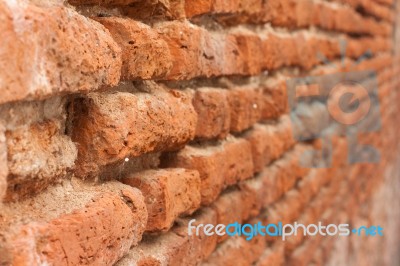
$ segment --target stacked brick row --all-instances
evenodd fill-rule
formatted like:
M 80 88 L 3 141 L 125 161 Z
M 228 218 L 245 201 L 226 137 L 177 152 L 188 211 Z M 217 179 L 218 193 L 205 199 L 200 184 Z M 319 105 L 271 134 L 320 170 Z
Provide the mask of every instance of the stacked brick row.
M 360 1 L 272 0 L 141 1 L 133 0 L 71 0 L 67 2 L 30 0 L 0 1 L 0 29 L 4 37 L 0 50 L 0 61 L 6 65 L 0 72 L 0 239 L 0 265 L 310 265 L 320 265 L 331 261 L 338 241 L 333 238 L 296 236 L 285 241 L 271 237 L 257 237 L 247 242 L 244 237 L 190 236 L 187 231 L 188 220 L 196 219 L 198 224 L 277 222 L 355 222 L 369 215 L 357 211 L 366 204 L 371 204 L 374 193 L 384 184 L 383 173 L 396 159 L 396 149 L 391 149 L 399 133 L 395 127 L 397 113 L 399 60 L 393 54 L 394 46 L 392 32 L 395 26 L 391 0 Z M 306 150 L 320 147 L 320 141 L 300 142 L 295 139 L 289 111 L 286 81 L 291 78 L 361 70 L 375 70 L 378 79 L 382 129 L 377 135 L 361 136 L 362 140 L 381 148 L 381 162 L 376 165 L 349 165 L 346 160 L 347 142 L 342 136 L 334 140 L 333 168 L 327 169 L 310 169 L 299 166 Z M 317 127 L 324 122 L 317 107 L 312 108 L 310 119 L 304 119 L 305 129 Z

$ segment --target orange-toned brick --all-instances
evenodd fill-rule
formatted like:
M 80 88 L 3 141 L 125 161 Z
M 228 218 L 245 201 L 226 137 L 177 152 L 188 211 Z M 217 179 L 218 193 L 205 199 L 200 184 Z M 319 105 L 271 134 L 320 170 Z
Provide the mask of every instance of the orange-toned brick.
M 293 137 L 291 123 L 289 116 L 283 116 L 278 122 L 277 124 L 270 124 L 266 125 L 260 124 L 256 124 L 251 131 L 247 132 L 245 138 L 251 143 L 252 151 L 252 155 L 254 167 L 254 172 L 259 172 L 268 164 L 277 159 L 287 150 L 294 145 L 295 141 Z
M 154 79 L 161 78 L 167 75 L 172 66 L 172 58 L 167 45 L 163 39 L 161 39 L 158 33 L 145 24 L 133 20 L 111 17 L 109 18 L 97 18 L 96 20 L 103 24 L 110 32 L 117 43 L 118 43 L 122 50 L 122 79 L 132 80 L 135 79 Z
M 201 139 L 224 138 L 228 135 L 230 128 L 230 123 L 231 119 L 230 108 L 228 100 L 228 90 L 209 88 L 202 88 L 195 90 L 193 98 L 193 105 L 198 117 L 198 120 L 196 130 L 196 137 Z
M 6 241 L 5 244 L 0 245 L 0 253 L 8 255 L 0 258 L 0 262 L 11 265 L 35 265 L 42 264 L 67 265 L 72 264 L 76 265 L 89 264 L 113 264 L 129 250 L 132 245 L 136 245 L 140 240 L 146 224 L 147 214 L 143 198 L 138 190 L 126 188 L 120 191 L 120 194 L 105 192 L 93 198 L 82 209 L 78 209 L 48 221 L 32 222 L 22 225 L 12 225 L 16 228 L 2 234 Z
M 194 137 L 197 120 L 196 114 L 191 103 L 191 99 L 188 93 L 172 90 L 168 90 L 158 87 L 150 87 L 145 90 L 134 93 L 126 92 L 121 92 L 106 94 L 93 93 L 84 98 L 76 99 L 73 106 L 74 110 L 74 123 L 72 133 L 72 139 L 79 144 L 78 163 L 77 175 L 83 177 L 94 176 L 100 172 L 103 167 L 123 160 L 127 157 L 134 157 L 151 152 L 179 149 L 188 141 Z
M 200 204 L 200 179 L 197 171 L 181 169 L 171 169 L 149 170 L 133 174 L 121 180 L 124 183 L 140 189 L 144 197 L 149 217 L 147 223 L 146 230 L 151 232 L 156 231 L 164 231 L 169 230 L 176 218 L 181 215 L 189 215 L 199 208 Z
M 189 235 L 187 231 L 188 227 L 187 223 L 191 219 L 186 219 L 179 222 L 177 226 L 172 228 L 169 232 L 156 236 L 148 236 L 136 247 L 132 248 L 129 253 L 116 264 L 117 266 L 140 265 L 194 265 L 198 264 L 207 257 L 214 250 L 216 243 L 216 236 L 205 236 L 202 230 L 199 236 L 194 234 Z M 203 224 L 216 224 L 216 219 L 215 212 L 210 209 L 206 208 L 192 218 L 196 219 L 196 221 L 193 225 Z
M 262 100 L 262 113 L 261 118 L 264 120 L 275 119 L 287 112 L 288 106 L 288 99 L 286 87 L 286 80 L 282 78 L 277 78 L 268 80 L 268 82 L 262 86 L 263 93 Z
M 32 124 L 28 126 L 22 126 L 6 132 L 7 154 L 7 161 L 9 170 L 8 181 L 8 188 L 5 200 L 12 201 L 35 195 L 62 178 L 75 167 L 75 161 L 77 157 L 77 148 L 69 137 L 64 135 L 62 122 L 53 120 L 49 120 Z
M 230 128 L 232 132 L 239 132 L 244 130 L 250 127 L 255 123 L 261 118 L 262 102 L 262 90 L 250 87 L 237 87 L 230 89 L 228 96 L 231 114 L 230 115 L 231 119 Z
M 239 181 L 249 178 L 253 175 L 253 164 L 251 154 L 251 148 L 249 143 L 245 140 L 228 137 L 228 139 L 220 143 L 216 146 L 207 146 L 201 147 L 187 146 L 179 152 L 165 155 L 162 161 L 161 165 L 169 167 L 179 167 L 196 170 L 200 173 L 202 204 L 207 206 L 216 199 L 222 190 L 227 186 L 235 184 Z
M 0 74 L 2 93 L 0 103 L 21 100 L 29 100 L 47 97 L 53 94 L 90 91 L 105 86 L 113 86 L 119 82 L 121 65 L 120 49 L 104 27 L 93 21 L 80 15 L 75 11 L 60 4 L 48 4 L 44 7 L 35 5 L 31 3 L 27 4 L 20 1 L 14 2 L 4 2 L 0 2 L 0 30 L 4 35 L 3 44 L 0 50 L 0 62 L 9 62 Z

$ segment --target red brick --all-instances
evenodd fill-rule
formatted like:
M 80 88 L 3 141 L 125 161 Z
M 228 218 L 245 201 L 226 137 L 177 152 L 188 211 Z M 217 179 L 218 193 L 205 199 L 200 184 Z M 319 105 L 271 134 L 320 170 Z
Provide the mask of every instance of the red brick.
M 190 18 L 195 16 L 210 12 L 212 9 L 212 5 L 214 1 L 215 0 L 186 0 L 185 3 L 185 10 L 186 16 Z
M 127 188 L 121 190 L 118 194 L 110 192 L 101 193 L 92 199 L 81 209 L 76 209 L 70 213 L 63 214 L 48 221 L 33 221 L 20 225 L 12 223 L 13 228 L 4 234 L 6 243 L 0 246 L 0 253 L 8 256 L 0 258 L 5 264 L 16 265 L 32 265 L 45 264 L 60 265 L 113 264 L 129 250 L 132 245 L 136 245 L 141 239 L 145 226 L 147 214 L 143 198 L 138 190 Z M 71 199 L 68 193 L 63 196 Z
M 229 90 L 228 98 L 230 107 L 231 117 L 230 129 L 234 132 L 240 132 L 250 127 L 255 123 L 261 118 L 262 102 L 262 90 L 249 87 L 237 87 Z
M 253 2 L 232 0 L 230 1 L 202 1 L 198 2 L 190 1 L 186 3 L 186 16 L 190 18 L 194 16 L 205 14 L 214 14 L 216 18 L 220 23 L 229 25 L 245 23 L 262 24 L 270 22 L 273 26 L 277 26 L 291 28 L 300 28 L 314 26 L 327 30 L 339 31 L 349 33 L 356 33 L 387 36 L 390 34 L 391 25 L 383 21 L 377 21 L 372 18 L 363 16 L 358 12 L 351 8 L 343 5 L 335 6 L 329 3 L 309 1 L 281 0 L 271 0 L 265 3 L 255 0 Z M 373 14 L 383 17 L 388 17 L 390 22 L 391 13 L 387 8 L 376 5 L 368 10 L 373 10 Z M 192 20 L 196 21 L 196 17 Z
M 288 152 L 280 159 L 274 162 L 271 166 L 264 169 L 260 174 L 264 180 L 264 185 L 266 190 L 264 200 L 264 206 L 268 205 L 282 197 L 285 193 L 293 187 L 297 180 L 307 175 L 309 168 L 302 168 L 299 163 L 299 159 L 304 151 L 304 147 L 300 145 L 296 145 L 293 151 Z
M 231 223 L 240 222 L 242 221 L 242 213 L 244 208 L 246 207 L 242 200 L 242 193 L 237 190 L 229 191 L 221 195 L 211 206 L 212 209 L 214 209 L 217 215 L 217 224 L 222 224 L 226 225 Z M 218 242 L 221 242 L 229 238 L 228 234 L 223 236 L 218 236 Z
M 229 134 L 231 116 L 229 104 L 228 99 L 228 90 L 209 88 L 202 88 L 198 89 L 194 92 L 193 105 L 198 117 L 198 120 L 196 130 L 196 138 L 207 139 L 217 138 L 221 139 L 225 138 Z
M 168 90 L 154 86 L 135 93 L 121 92 L 106 94 L 91 93 L 84 98 L 76 99 L 73 104 L 74 114 L 74 123 L 72 133 L 72 139 L 78 143 L 78 167 L 76 173 L 79 177 L 93 176 L 99 173 L 103 167 L 121 161 L 127 157 L 135 157 L 147 153 L 152 152 L 178 149 L 194 137 L 197 118 L 188 93 L 172 90 Z
M 202 205 L 208 205 L 216 199 L 222 190 L 227 186 L 235 184 L 239 181 L 249 178 L 253 175 L 253 164 L 251 154 L 251 148 L 249 143 L 245 140 L 228 137 L 228 139 L 215 146 L 196 147 L 192 146 L 187 146 L 178 153 L 172 153 L 164 156 L 161 163 L 162 166 L 171 167 L 179 167 L 196 170 L 200 173 Z
M 260 174 L 250 179 L 243 181 L 239 183 L 239 187 L 241 195 L 243 208 L 242 209 L 242 220 L 246 221 L 250 218 L 255 217 L 259 214 L 261 210 L 264 206 L 264 202 L 266 194 L 266 187 L 264 186 L 264 182 L 265 176 Z
M 6 132 L 7 152 L 9 172 L 8 179 L 8 189 L 5 200 L 10 201 L 25 198 L 36 194 L 55 182 L 62 178 L 75 167 L 75 162 L 77 155 L 77 149 L 74 144 L 68 136 L 64 135 L 62 122 L 53 120 L 49 120 L 17 128 Z
M 107 31 L 99 24 L 80 15 L 74 11 L 61 5 L 49 4 L 45 7 L 41 7 L 31 4 L 26 4 L 19 1 L 14 4 L 3 1 L 0 5 L 0 31 L 5 35 L 4 44 L 1 48 L 0 57 L 0 62 L 11 62 L 0 74 L 2 93 L 0 103 L 21 100 L 29 100 L 47 97 L 53 94 L 89 91 L 104 86 L 112 86 L 117 84 L 119 80 L 121 67 L 120 50 Z
M 203 41 L 207 33 L 204 29 L 187 23 L 183 23 L 174 21 L 176 22 L 164 22 L 156 25 L 156 30 L 160 36 L 168 45 L 172 59 L 172 67 L 166 79 L 178 80 L 181 79 L 189 79 L 203 74 L 205 70 L 201 64 L 202 50 L 203 49 L 200 45 Z
M 161 37 L 168 45 L 172 59 L 172 69 L 165 78 L 167 80 L 185 80 L 197 77 L 204 77 L 239 74 L 243 74 L 246 64 L 246 59 L 244 54 L 240 53 L 240 49 L 237 40 L 234 35 L 207 32 L 205 29 L 188 23 L 174 21 L 172 22 L 165 22 L 156 24 L 155 28 Z
M 120 46 L 122 50 L 122 79 L 132 80 L 135 79 L 154 79 L 161 78 L 167 75 L 172 66 L 172 59 L 166 42 L 161 39 L 158 33 L 145 24 L 132 20 L 112 17 L 110 18 L 97 18 L 96 20 L 103 24 L 110 32 L 115 40 Z
M 116 264 L 117 266 L 140 265 L 196 265 L 209 256 L 214 249 L 216 244 L 216 236 L 205 236 L 202 232 L 198 237 L 193 233 L 190 237 L 187 231 L 188 226 L 187 224 L 190 219 L 184 219 L 177 226 L 172 228 L 169 232 L 156 236 L 148 236 L 136 247 L 132 248 L 128 254 Z M 206 208 L 192 218 L 197 219 L 194 225 L 201 224 L 216 224 L 216 219 L 215 212 L 210 209 Z
M 267 223 L 276 223 L 280 222 L 285 223 L 290 223 L 294 221 L 294 219 L 298 218 L 302 210 L 304 202 L 302 202 L 301 195 L 297 190 L 289 190 L 279 201 L 267 208 Z
M 262 47 L 262 42 L 259 36 L 254 34 L 240 33 L 234 33 L 233 36 L 235 37 L 238 47 L 239 51 L 242 55 L 242 57 L 246 59 L 243 68 L 240 72 L 246 75 L 253 75 L 257 74 L 261 72 L 262 62 L 263 58 L 259 55 Z
M 190 253 L 193 254 L 188 258 L 193 257 L 192 261 L 196 262 L 197 261 L 203 260 L 210 256 L 217 246 L 217 242 L 218 236 L 215 234 L 211 236 L 205 236 L 204 231 L 200 231 L 199 236 L 196 236 L 193 229 L 193 234 L 189 237 L 191 245 L 191 249 Z M 179 220 L 179 226 L 173 228 L 172 231 L 177 234 L 181 236 L 185 236 L 189 235 L 188 230 L 188 224 L 192 218 L 196 220 L 192 225 L 207 224 L 218 225 L 217 214 L 212 208 L 204 207 L 197 212 L 191 217 L 184 218 Z
M 272 79 L 267 82 L 263 87 L 262 106 L 262 113 L 261 118 L 264 120 L 275 119 L 287 112 L 288 106 L 287 107 L 288 98 L 286 88 L 286 81 L 282 78 L 275 78 L 277 79 Z
M 246 134 L 245 137 L 251 144 L 252 150 L 252 155 L 254 167 L 254 172 L 259 172 L 267 165 L 273 161 L 277 159 L 287 150 L 294 145 L 295 141 L 292 134 L 292 130 L 290 118 L 287 116 L 283 116 L 277 124 L 270 124 L 266 125 L 260 124 L 256 124 L 251 131 Z
M 179 169 L 174 169 L 149 170 L 133 174 L 121 180 L 124 183 L 140 189 L 144 197 L 149 216 L 146 231 L 166 231 L 171 227 L 178 216 L 185 215 L 189 215 L 199 208 L 200 204 L 200 180 L 198 171 Z
M 222 49 L 222 60 L 219 56 L 218 59 L 222 64 L 221 68 L 222 74 L 227 75 L 238 75 L 243 74 L 239 71 L 244 69 L 246 64 L 246 59 L 243 53 L 240 53 L 240 49 L 239 45 L 235 36 L 231 34 L 221 35 L 220 39 L 217 39 L 218 43 L 214 44 L 215 49 Z

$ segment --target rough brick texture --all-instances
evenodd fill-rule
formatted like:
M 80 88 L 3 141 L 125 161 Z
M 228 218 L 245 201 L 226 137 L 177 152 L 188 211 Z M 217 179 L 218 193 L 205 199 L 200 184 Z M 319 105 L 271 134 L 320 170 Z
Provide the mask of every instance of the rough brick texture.
M 198 171 L 181 169 L 154 170 L 150 170 L 138 173 L 132 176 L 122 179 L 122 182 L 137 188 L 141 190 L 145 198 L 148 214 L 148 221 L 146 231 L 152 231 L 161 230 L 166 231 L 171 227 L 175 219 L 179 216 L 192 214 L 200 205 L 200 180 Z
M 355 265 L 400 265 L 400 213 L 396 204 L 400 201 L 399 119 L 400 23 L 399 0 L 64 0 L 0 0 L 0 63 L 0 265 L 115 265 L 119 266 L 220 265 L 258 266 Z M 192 226 L 243 223 L 345 223 L 355 227 L 377 225 L 384 227 L 384 236 L 333 237 L 294 235 L 284 241 L 279 237 L 257 235 L 249 241 L 246 236 L 210 235 L 187 228 L 193 219 Z M 354 89 L 359 86 L 376 95 L 367 114 L 375 119 L 363 121 L 363 125 L 375 130 L 355 132 L 358 143 L 375 147 L 380 153 L 376 163 L 355 162 L 367 153 L 354 154 L 354 127 L 346 127 L 351 111 L 338 108 L 326 109 L 336 102 L 356 108 L 365 106 L 372 98 L 358 91 L 349 100 L 338 96 L 337 88 Z M 294 102 L 308 98 L 297 110 L 293 112 Z M 299 81 L 293 100 L 291 92 L 293 81 Z M 321 88 L 326 89 L 323 96 L 331 96 L 326 104 L 322 101 Z
M 1 72 L 1 82 L 2 92 L 1 103 L 26 99 L 43 98 L 53 94 L 60 93 L 86 91 L 96 89 L 102 86 L 116 85 L 120 77 L 121 59 L 120 48 L 103 27 L 97 23 L 87 18 L 81 16 L 71 9 L 60 5 L 38 6 L 20 1 L 3 1 L 0 5 L 1 15 L 1 31 L 4 35 L 5 39 L 0 51 L 0 61 L 7 65 Z

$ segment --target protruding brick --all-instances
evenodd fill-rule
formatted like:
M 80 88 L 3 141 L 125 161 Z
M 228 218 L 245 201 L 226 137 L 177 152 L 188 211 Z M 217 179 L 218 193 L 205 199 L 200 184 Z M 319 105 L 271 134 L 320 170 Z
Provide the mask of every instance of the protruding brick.
M 179 167 L 196 170 L 200 173 L 201 183 L 201 188 L 202 204 L 207 205 L 214 201 L 222 190 L 227 186 L 235 184 L 239 181 L 249 178 L 253 175 L 253 164 L 251 154 L 251 148 L 249 143 L 245 140 L 228 137 L 228 139 L 222 142 L 217 146 L 207 146 L 201 147 L 187 146 L 179 152 L 166 155 L 163 159 L 161 164 L 165 166 L 174 167 Z
M 124 183 L 140 189 L 144 197 L 149 217 L 146 230 L 151 232 L 156 231 L 166 231 L 172 226 L 176 218 L 181 215 L 189 215 L 199 208 L 201 199 L 200 194 L 200 180 L 198 171 L 181 169 L 176 169 L 147 170 L 122 179 L 123 184 Z
M 6 201 L 15 200 L 36 194 L 44 189 L 49 185 L 57 181 L 66 175 L 66 173 L 74 168 L 77 155 L 77 148 L 69 137 L 64 135 L 62 122 L 52 120 L 48 120 L 43 122 L 35 123 L 29 126 L 20 127 L 6 132 L 8 155 L 8 165 L 9 169 L 8 182 L 8 189 L 6 197 Z
M 229 96 L 228 96 L 231 113 L 231 120 L 230 127 L 231 131 L 235 132 L 239 132 L 244 130 L 250 127 L 255 123 L 261 118 L 262 102 L 262 91 L 259 89 L 248 87 L 241 87 L 239 88 L 234 88 L 229 91 Z
M 38 265 L 42 264 L 61 265 L 79 265 L 94 264 L 109 265 L 114 263 L 124 255 L 131 247 L 139 242 L 144 231 L 147 218 L 146 208 L 140 192 L 136 189 L 126 187 L 121 189 L 119 193 L 109 192 L 97 193 L 96 197 L 90 198 L 88 191 L 81 193 L 80 198 L 73 198 L 78 195 L 67 194 L 61 195 L 65 205 L 59 205 L 69 209 L 68 204 L 73 204 L 77 200 L 87 200 L 87 204 L 83 207 L 72 211 L 46 221 L 41 218 L 47 215 L 46 210 L 42 210 L 40 215 L 34 214 L 34 218 L 40 220 L 21 224 L 11 221 L 11 229 L 0 233 L 6 241 L 0 245 L 1 256 L 0 261 L 8 265 Z M 47 212 L 62 212 L 62 210 L 55 211 L 48 208 Z M 34 204 L 32 208 L 38 208 Z
M 172 58 L 165 40 L 161 39 L 158 33 L 145 24 L 132 20 L 112 17 L 110 18 L 97 18 L 97 20 L 105 26 L 110 32 L 115 40 L 120 46 L 122 50 L 122 79 L 132 80 L 135 79 L 154 79 L 161 78 L 167 75 L 172 66 Z
M 0 52 L 0 62 L 9 62 L 0 74 L 0 85 L 2 92 L 0 103 L 21 100 L 29 100 L 47 97 L 53 94 L 89 91 L 104 86 L 112 86 L 117 84 L 119 80 L 121 64 L 120 49 L 106 30 L 100 24 L 80 15 L 76 12 L 59 4 L 48 4 L 44 7 L 40 7 L 33 4 L 20 1 L 13 2 L 3 1 L 0 5 L 0 30 L 5 37 Z
M 166 90 L 159 87 L 133 93 L 125 92 L 119 92 L 107 94 L 92 93 L 83 98 L 76 99 L 73 104 L 74 116 L 72 135 L 72 139 L 78 143 L 78 168 L 76 174 L 81 177 L 94 176 L 100 172 L 103 167 L 121 161 L 127 157 L 135 157 L 150 152 L 174 150 L 179 149 L 188 141 L 194 138 L 197 117 L 187 93 L 174 90 Z
M 222 89 L 206 88 L 197 89 L 194 93 L 193 105 L 198 117 L 198 121 L 196 129 L 196 137 L 203 139 L 224 138 L 228 135 L 230 127 L 231 116 L 228 98 L 229 91 Z

